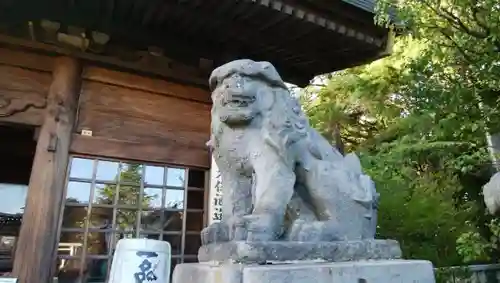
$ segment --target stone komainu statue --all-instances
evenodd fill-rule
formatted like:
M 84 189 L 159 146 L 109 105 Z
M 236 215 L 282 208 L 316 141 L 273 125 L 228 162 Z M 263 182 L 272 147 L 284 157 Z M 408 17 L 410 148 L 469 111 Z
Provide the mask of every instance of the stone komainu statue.
M 202 232 L 202 243 L 207 244 L 214 242 L 239 240 L 254 241 L 331 241 L 373 239 L 376 227 L 376 208 L 378 197 L 372 179 L 363 174 L 359 160 L 353 153 L 343 156 L 316 131 L 311 128 L 298 102 L 290 93 L 274 67 L 269 62 L 255 62 L 251 60 L 236 60 L 214 70 L 210 78 L 213 102 L 210 146 L 221 174 L 223 193 L 223 218 L 221 222 L 212 224 Z

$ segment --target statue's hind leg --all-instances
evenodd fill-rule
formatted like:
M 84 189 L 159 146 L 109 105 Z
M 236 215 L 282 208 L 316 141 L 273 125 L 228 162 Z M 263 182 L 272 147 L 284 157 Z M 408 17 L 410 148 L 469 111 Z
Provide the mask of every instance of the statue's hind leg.
M 288 209 L 288 217 L 289 223 L 285 239 L 292 241 L 330 241 L 337 240 L 336 235 L 326 231 L 334 231 L 326 227 L 327 223 L 324 221 L 319 221 L 315 209 L 310 202 L 311 202 L 311 197 L 306 196 L 304 192 L 305 188 L 303 184 L 300 183 L 296 185 L 296 192 L 289 204 Z
M 308 242 L 317 242 L 326 241 L 326 242 L 343 240 L 338 228 L 339 226 L 335 222 L 329 221 L 317 221 L 309 222 L 302 220 L 297 220 L 292 226 L 289 234 L 288 235 L 287 239 L 291 241 Z
M 362 176 L 344 168 L 328 162 L 319 161 L 315 165 L 313 169 L 308 172 L 305 179 L 307 188 L 311 198 L 311 202 L 318 216 L 320 223 L 305 223 L 301 230 L 311 230 L 309 237 L 315 240 L 329 241 L 344 240 L 357 240 L 373 238 L 373 204 L 372 195 L 374 190 L 373 185 L 363 181 Z M 306 238 L 303 234 L 300 238 Z
M 342 208 L 343 204 L 349 202 L 348 197 L 337 189 L 335 182 L 335 178 L 332 178 L 332 163 L 317 160 L 308 171 L 302 168 L 298 168 L 297 173 L 301 186 L 298 191 L 306 205 L 316 216 L 316 221 L 305 221 L 300 218 L 293 223 L 288 236 L 289 240 L 296 241 L 337 241 L 346 239 L 346 233 L 344 225 L 341 225 L 343 220 L 350 217 Z

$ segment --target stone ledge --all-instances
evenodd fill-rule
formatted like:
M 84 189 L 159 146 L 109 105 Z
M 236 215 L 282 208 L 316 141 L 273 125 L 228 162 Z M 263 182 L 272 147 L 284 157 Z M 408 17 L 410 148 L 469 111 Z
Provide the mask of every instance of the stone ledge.
M 177 265 L 174 271 L 172 283 L 233 283 L 237 282 L 244 283 L 353 283 L 357 282 L 376 283 L 435 283 L 433 267 L 429 261 L 417 260 L 376 260 L 372 261 L 339 262 L 333 263 L 304 263 L 265 265 L 227 264 L 215 265 L 208 263 L 190 263 Z
M 309 260 L 333 262 L 379 259 L 396 259 L 401 258 L 401 249 L 399 243 L 394 240 L 361 240 L 359 241 L 319 242 L 290 242 L 286 241 L 264 242 L 247 242 L 239 241 L 215 243 L 203 246 L 199 249 L 198 258 L 199 262 L 208 262 L 212 261 L 221 262 L 252 263 L 280 262 Z

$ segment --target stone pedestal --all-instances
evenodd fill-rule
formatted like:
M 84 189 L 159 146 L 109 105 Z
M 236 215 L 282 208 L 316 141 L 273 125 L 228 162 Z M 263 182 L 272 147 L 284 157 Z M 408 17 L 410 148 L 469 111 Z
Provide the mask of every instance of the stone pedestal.
M 238 241 L 215 243 L 200 247 L 198 256 L 200 263 L 186 264 L 177 265 L 174 271 L 172 283 L 435 283 L 432 264 L 428 261 L 406 260 L 401 260 L 401 250 L 398 242 L 393 240 L 364 240 L 358 241 L 323 242 L 290 242 L 286 241 L 264 242 L 250 242 Z
M 234 264 L 194 263 L 177 265 L 173 275 L 173 283 L 435 283 L 433 268 L 431 263 L 427 261 L 409 260 L 375 260 L 373 261 L 335 262 L 303 262 L 265 265 L 249 264 Z
M 351 261 L 362 260 L 378 260 L 397 259 L 401 258 L 401 251 L 399 243 L 394 240 L 361 240 L 357 241 L 317 242 L 272 241 L 270 242 L 256 242 L 236 241 L 216 243 L 203 246 L 199 249 L 198 258 L 199 262 L 222 262 L 243 263 L 247 264 L 256 263 L 262 264 L 267 263 L 313 260 L 319 260 L 329 262 Z

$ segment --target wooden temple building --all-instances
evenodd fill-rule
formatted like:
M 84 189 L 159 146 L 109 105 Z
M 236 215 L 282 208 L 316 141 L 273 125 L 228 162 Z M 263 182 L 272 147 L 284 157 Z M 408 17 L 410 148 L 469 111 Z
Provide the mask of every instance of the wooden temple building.
M 144 237 L 169 241 L 172 247 L 172 264 L 195 261 L 200 242 L 199 233 L 208 222 L 210 154 L 205 145 L 209 135 L 211 101 L 207 83 L 209 74 L 214 67 L 235 59 L 247 58 L 272 62 L 288 83 L 306 86 L 314 76 L 375 60 L 388 52 L 388 31 L 374 25 L 373 0 L 84 0 L 1 0 L 0 6 L 0 201 L 0 274 L 17 277 L 21 283 L 47 283 L 58 277 L 58 282 L 105 282 L 116 241 L 123 237 Z

